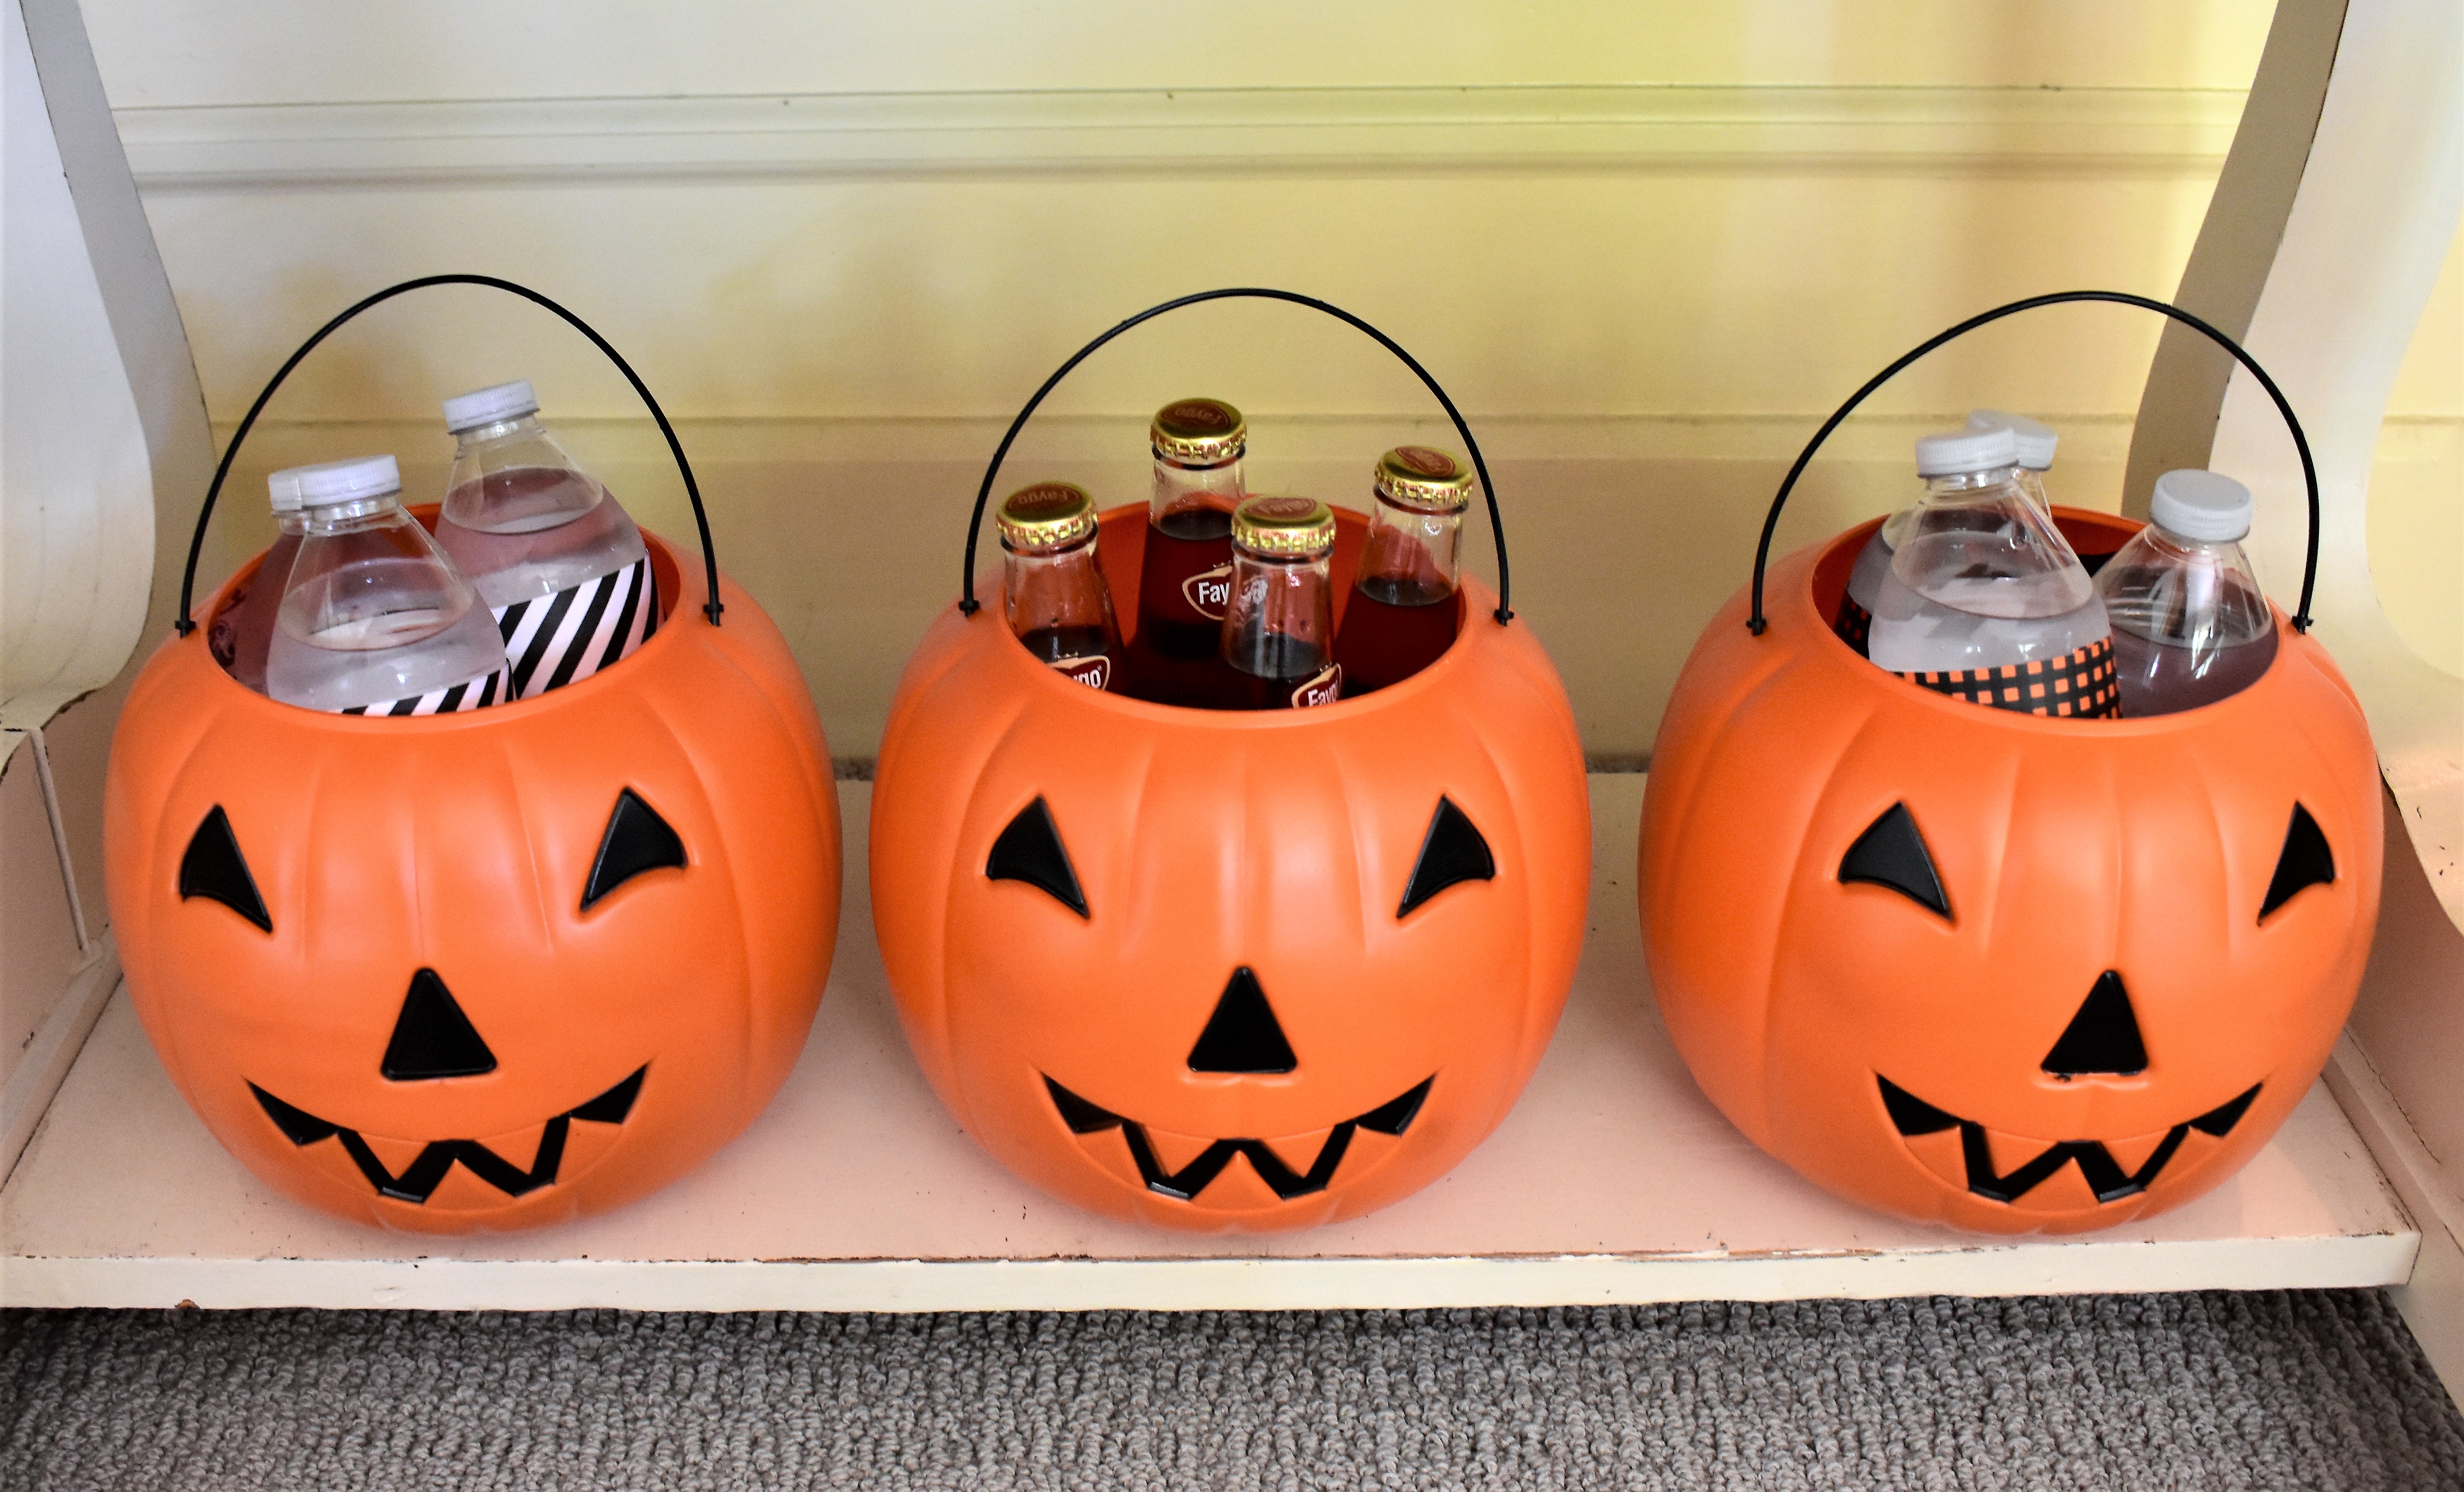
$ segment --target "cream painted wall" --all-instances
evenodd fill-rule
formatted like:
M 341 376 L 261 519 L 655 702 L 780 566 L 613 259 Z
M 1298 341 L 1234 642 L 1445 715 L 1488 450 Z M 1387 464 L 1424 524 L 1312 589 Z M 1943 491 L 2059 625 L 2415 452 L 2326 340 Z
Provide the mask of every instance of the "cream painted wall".
M 562 298 L 624 347 L 684 427 L 713 502 L 723 561 L 787 628 L 841 754 L 869 754 L 906 648 L 954 589 L 963 511 L 1002 420 L 1078 342 L 1149 302 L 1213 284 L 1268 283 L 1323 295 L 1386 327 L 1439 374 L 1491 445 L 1516 546 L 1518 603 L 1558 654 L 1595 752 L 1640 754 L 1694 631 L 1744 575 L 1761 503 L 1819 414 L 1906 344 L 1994 300 L 2084 284 L 2167 295 L 2179 275 L 2266 31 L 2267 10 L 2226 0 L 2157 8 L 2098 1 L 1617 7 L 1003 5 L 808 6 L 172 7 L 96 0 L 96 44 L 218 422 L 232 422 L 289 347 L 348 299 L 393 279 L 455 268 L 508 275 Z M 544 316 L 485 292 L 449 291 L 391 305 L 338 338 L 284 391 L 208 556 L 211 580 L 263 540 L 261 472 L 275 465 L 393 448 L 420 480 L 442 480 L 433 401 L 463 386 L 525 374 L 653 527 L 691 532 L 619 378 Z M 1210 307 L 1146 329 L 1083 369 L 1012 459 L 1012 475 L 1079 474 L 1117 500 L 1142 487 L 1138 416 L 1167 397 L 1202 389 L 1250 409 L 1260 482 L 1351 495 L 1373 455 L 1434 413 L 1407 375 L 1352 334 L 1287 308 Z M 1847 435 L 1783 535 L 1801 542 L 1898 497 L 1909 436 L 1979 402 L 2041 412 L 2067 431 L 2062 495 L 2112 507 L 2155 322 L 2098 307 L 2001 325 L 1909 374 Z M 2432 444 L 2464 414 L 2429 363 L 2398 398 Z M 2430 560 L 2416 588 L 2448 595 L 2459 565 Z
M 1304 0 L 1257 0 L 1236 7 L 1181 0 L 1078 0 L 1066 4 L 982 0 L 734 0 L 689 7 L 654 0 L 434 0 L 421 6 L 339 9 L 324 0 L 261 0 L 245 7 L 97 0 L 87 13 L 116 103 L 143 105 L 935 90 L 1275 87 L 1588 82 L 1930 84 L 2247 87 L 2264 39 L 2268 8 L 2233 0 L 2151 6 L 2133 0 L 2010 0 L 1989 7 L 1946 0 L 1731 0 L 1725 4 L 1368 0 L 1333 7 Z

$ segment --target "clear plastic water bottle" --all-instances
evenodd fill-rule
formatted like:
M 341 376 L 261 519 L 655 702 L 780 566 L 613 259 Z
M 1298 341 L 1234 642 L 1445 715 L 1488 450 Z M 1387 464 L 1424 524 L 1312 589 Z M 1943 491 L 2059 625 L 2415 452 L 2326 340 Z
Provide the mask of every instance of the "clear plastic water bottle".
M 271 505 L 278 535 L 252 578 L 209 623 L 208 632 L 209 652 L 234 679 L 259 693 L 265 692 L 268 655 L 284 587 L 305 530 L 296 469 L 275 472 L 269 480 Z
M 2277 640 L 2272 611 L 2240 542 L 2249 531 L 2254 503 L 2251 492 L 2237 481 L 2211 472 L 2183 469 L 2159 477 L 2151 503 L 2151 522 L 2126 544 L 2098 577 L 2097 589 L 2113 623 L 2123 710 L 2126 717 L 2164 714 L 2210 704 L 2238 691 L 2262 675 L 2276 654 Z
M 267 692 L 277 701 L 343 713 L 414 715 L 479 709 L 504 700 L 508 660 L 499 634 L 469 581 L 399 502 L 400 475 L 394 456 L 380 455 L 297 469 L 275 479 L 296 481 L 304 530 L 280 603 L 267 660 Z
M 2016 483 L 2050 524 L 2052 514 L 2045 479 L 2052 467 L 2058 444 L 2058 433 L 2049 426 L 2026 417 L 1991 409 L 1971 410 L 1966 425 L 1971 432 L 1999 427 L 2013 431 L 2017 449 Z
M 1917 444 L 1918 469 L 1928 484 L 1877 593 L 1869 651 L 1873 663 L 1928 688 L 1975 703 L 2048 715 L 2110 716 L 2118 712 L 2111 628 L 2094 585 L 2067 543 L 2018 488 L 2016 436 L 2000 427 L 1924 437 Z
M 513 697 L 529 698 L 584 677 L 628 655 L 657 628 L 655 583 L 639 530 L 604 485 L 577 467 L 537 418 L 538 401 L 528 381 L 515 381 L 444 401 L 445 423 L 459 444 L 435 538 L 470 578 L 496 621 L 512 666 Z
M 1834 621 L 1835 631 L 1860 654 L 1867 654 L 1875 601 L 1897 550 L 1921 504 L 1913 504 L 1892 515 L 1860 552 Z M 2051 509 L 2044 483 L 2057 447 L 2058 433 L 2040 422 L 1996 410 L 1981 409 L 1970 412 L 1966 425 L 1970 432 L 1999 428 L 2011 430 L 2017 448 L 2016 483 L 2050 524 Z

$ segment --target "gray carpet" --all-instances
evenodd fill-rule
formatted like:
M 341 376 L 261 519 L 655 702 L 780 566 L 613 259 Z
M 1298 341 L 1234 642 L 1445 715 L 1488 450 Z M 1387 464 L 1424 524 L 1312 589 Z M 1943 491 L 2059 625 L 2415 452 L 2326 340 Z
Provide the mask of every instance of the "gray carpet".
M 2387 1301 L 2369 1292 L 2283 1293 L 1412 1313 L 964 1316 L 87 1312 L 0 1313 L 0 1488 L 2046 1488 L 2453 1492 L 2464 1487 L 2464 1426 Z

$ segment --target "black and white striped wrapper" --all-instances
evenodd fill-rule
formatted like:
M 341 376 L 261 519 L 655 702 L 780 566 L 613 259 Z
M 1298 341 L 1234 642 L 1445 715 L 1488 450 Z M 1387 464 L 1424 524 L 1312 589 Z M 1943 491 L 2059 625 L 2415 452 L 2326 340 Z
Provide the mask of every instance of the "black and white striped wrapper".
M 447 713 L 480 709 L 511 697 L 505 692 L 505 669 L 495 669 L 454 686 L 394 701 L 344 708 L 336 713 L 358 715 L 407 716 Z
M 510 699 L 528 699 L 590 675 L 631 653 L 655 631 L 658 620 L 655 588 L 647 558 L 550 596 L 539 597 L 494 609 L 511 667 Z

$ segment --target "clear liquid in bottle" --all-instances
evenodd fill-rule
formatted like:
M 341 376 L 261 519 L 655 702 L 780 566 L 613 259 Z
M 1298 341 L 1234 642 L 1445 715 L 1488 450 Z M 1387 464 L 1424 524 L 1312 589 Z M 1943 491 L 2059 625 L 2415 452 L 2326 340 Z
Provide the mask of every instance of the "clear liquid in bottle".
M 399 501 L 399 472 L 393 457 L 385 455 L 296 470 L 304 531 L 281 598 L 267 660 L 267 693 L 282 702 L 322 711 L 377 715 L 415 715 L 480 709 L 506 699 L 507 657 L 495 625 L 467 579 Z
M 1930 689 L 1976 703 L 2043 714 L 2101 717 L 2116 713 L 2111 628 L 2094 586 L 2066 542 L 2016 486 L 2015 440 L 2007 428 L 1925 437 L 1918 443 L 1919 469 L 1928 485 L 1877 593 L 1868 650 L 1873 663 Z
M 437 540 L 461 566 L 496 621 L 513 665 L 515 697 L 531 697 L 594 673 L 629 654 L 654 632 L 659 622 L 655 581 L 639 530 L 604 485 L 575 465 L 537 417 L 538 402 L 528 382 L 517 381 L 446 401 L 447 425 L 458 440 L 455 463 L 436 530 Z

